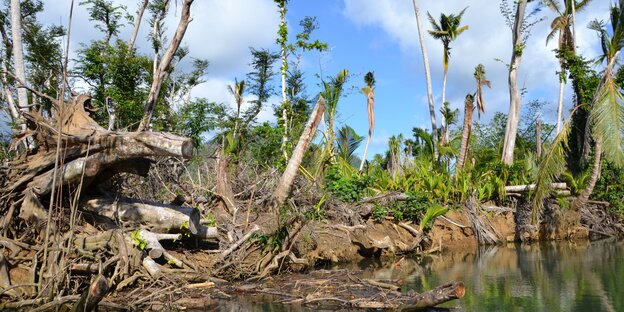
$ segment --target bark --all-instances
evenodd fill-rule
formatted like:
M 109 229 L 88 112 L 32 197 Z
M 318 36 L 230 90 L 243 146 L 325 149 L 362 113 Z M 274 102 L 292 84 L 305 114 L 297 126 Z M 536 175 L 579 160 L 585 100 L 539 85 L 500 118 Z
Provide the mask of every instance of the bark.
M 572 209 L 578 210 L 584 206 L 588 201 L 590 196 L 593 192 L 593 190 L 600 176 L 601 169 L 602 147 L 602 140 L 599 138 L 595 138 L 595 155 L 590 178 L 586 187 L 576 199 L 572 203 Z
M 134 227 L 142 225 L 155 232 L 182 232 L 186 230 L 193 234 L 198 234 L 200 227 L 200 215 L 198 210 L 193 208 L 182 207 L 147 201 L 141 201 L 127 198 L 123 198 L 116 200 L 105 198 L 97 198 L 89 200 L 79 207 L 84 211 L 87 211 L 113 220 L 117 220 L 128 226 Z
M 401 309 L 403 311 L 415 309 L 429 308 L 451 300 L 464 298 L 465 292 L 465 285 L 461 282 L 453 282 L 437 287 L 434 289 L 421 294 L 416 295 L 409 300 Z
M 275 208 L 281 207 L 284 203 L 291 189 L 293 182 L 308 146 L 314 137 L 316 130 L 325 110 L 325 102 L 324 97 L 320 96 L 313 111 L 302 134 L 282 176 L 281 177 L 275 190 L 272 195 L 272 207 Z
M 369 90 L 371 91 L 367 93 L 367 104 L 369 120 L 369 129 L 368 136 L 361 162 L 359 169 L 359 172 L 363 170 L 364 163 L 366 162 L 366 157 L 369 145 L 372 135 L 374 127 L 374 90 Z
M 565 84 L 562 78 L 561 80 L 560 78 L 559 95 L 557 110 L 557 116 L 556 133 L 557 135 L 561 131 L 562 115 L 563 104 L 564 90 Z M 560 69 L 563 70 L 563 69 L 564 68 Z
M 287 102 L 286 83 L 287 65 L 288 67 L 287 59 L 286 42 L 283 42 L 281 48 L 281 60 L 282 64 L 281 69 L 281 86 L 282 104 L 283 106 L 282 111 L 282 115 L 284 130 L 281 147 L 283 152 L 287 161 L 288 157 L 286 149 L 286 145 L 289 140 L 288 133 L 288 128 Z M 286 27 L 286 20 L 285 16 L 286 12 L 286 4 L 285 2 L 280 10 L 281 21 L 280 22 L 280 27 Z
M 26 81 L 24 59 L 22 39 L 22 32 L 20 0 L 11 0 L 11 21 L 12 41 L 12 45 L 14 64 L 14 69 L 16 77 L 21 81 L 25 83 Z M 22 88 L 18 88 L 17 92 L 18 94 L 18 103 L 19 107 L 22 112 L 28 112 L 28 98 L 26 89 Z
M 149 129 L 149 125 L 151 121 L 156 102 L 158 99 L 162 83 L 167 73 L 167 70 L 172 61 L 174 56 L 180 45 L 189 24 L 191 20 L 190 15 L 190 8 L 194 0 L 184 0 L 180 20 L 176 32 L 171 40 L 170 44 L 163 56 L 158 67 L 154 73 L 154 78 L 148 97 L 144 112 L 144 116 L 139 126 L 138 131 L 144 131 Z
M 445 115 L 441 113 L 441 118 L 442 128 L 444 129 L 442 141 L 442 144 L 447 144 L 450 142 L 449 131 L 448 126 L 449 128 L 448 122 L 446 119 Z M 447 76 L 447 67 L 444 68 L 443 78 L 442 99 L 442 103 L 441 108 L 444 108 L 446 99 L 445 92 L 446 94 Z
M 510 103 L 507 123 L 506 127 L 501 161 L 508 165 L 512 165 L 514 158 L 514 151 L 518 127 L 521 99 L 518 87 L 517 78 L 518 70 L 521 62 L 522 50 L 524 47 L 522 32 L 522 28 L 527 4 L 527 0 L 520 0 L 517 5 L 514 24 L 512 29 L 513 45 L 511 60 L 509 67 L 509 75 L 508 79 L 510 98 Z
M 428 99 L 429 105 L 430 116 L 432 127 L 432 133 L 433 147 L 434 159 L 438 160 L 438 150 L 437 146 L 438 142 L 438 137 L 434 105 L 432 87 L 431 79 L 430 70 L 427 52 L 425 42 L 424 36 L 422 30 L 420 17 L 419 12 L 419 7 L 417 3 L 417 0 L 413 0 L 413 3 L 417 24 L 419 39 L 420 44 L 423 57 L 423 61 L 424 65 Z
M 223 205 L 230 214 L 235 215 L 237 207 L 233 191 L 229 180 L 228 169 L 228 158 L 221 149 L 218 153 L 217 158 L 216 189 L 216 193 L 220 198 Z
M 128 42 L 128 50 L 132 49 L 135 43 L 137 37 L 144 12 L 148 4 L 149 0 L 143 0 L 143 2 L 141 3 L 137 12 L 137 16 L 135 22 L 134 28 L 131 36 Z
M 541 130 L 541 121 L 539 118 L 536 123 L 536 155 L 538 159 L 540 159 L 542 151 L 542 147 Z M 559 128 L 557 131 L 558 134 L 559 130 Z
M 162 275 L 162 271 L 160 267 L 153 259 L 149 257 L 145 257 L 143 260 L 142 264 L 152 278 L 156 279 Z
M 474 99 L 472 95 L 468 94 L 465 100 L 465 106 L 464 121 L 462 135 L 461 145 L 458 160 L 457 158 L 456 172 L 463 168 L 464 165 L 467 158 L 468 151 L 472 125 L 474 109 Z
M 99 302 L 102 300 L 109 290 L 109 284 L 107 279 L 103 276 L 99 275 L 90 285 L 84 292 L 81 296 L 79 300 L 75 303 L 71 310 L 72 311 L 95 311 Z

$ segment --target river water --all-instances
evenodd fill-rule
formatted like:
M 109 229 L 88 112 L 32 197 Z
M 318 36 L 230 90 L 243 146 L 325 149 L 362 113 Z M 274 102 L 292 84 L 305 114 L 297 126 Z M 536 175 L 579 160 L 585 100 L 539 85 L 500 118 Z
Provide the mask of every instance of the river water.
M 402 280 L 402 291 L 414 290 L 419 293 L 450 281 L 463 281 L 466 287 L 465 298 L 442 305 L 454 311 L 564 311 L 624 311 L 624 241 L 600 241 L 598 242 L 558 242 L 527 245 L 512 244 L 504 246 L 481 247 L 476 249 L 447 252 L 414 258 L 402 258 L 386 262 L 370 260 L 359 263 L 341 265 L 333 268 L 361 270 L 360 275 L 365 278 L 392 279 Z M 241 297 L 236 304 L 232 302 L 220 306 L 220 311 L 292 311 L 292 307 L 275 304 L 249 302 Z

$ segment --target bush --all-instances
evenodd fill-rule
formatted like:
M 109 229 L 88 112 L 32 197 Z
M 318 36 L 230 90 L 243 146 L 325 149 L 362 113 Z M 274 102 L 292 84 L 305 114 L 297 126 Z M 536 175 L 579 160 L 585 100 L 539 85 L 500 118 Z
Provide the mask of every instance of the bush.
M 334 165 L 329 168 L 329 169 L 325 179 L 325 189 L 331 194 L 341 200 L 348 203 L 353 203 L 361 200 L 367 193 L 367 188 L 372 185 L 373 179 L 369 176 L 365 174 L 361 175 L 355 174 L 343 174 L 338 166 Z

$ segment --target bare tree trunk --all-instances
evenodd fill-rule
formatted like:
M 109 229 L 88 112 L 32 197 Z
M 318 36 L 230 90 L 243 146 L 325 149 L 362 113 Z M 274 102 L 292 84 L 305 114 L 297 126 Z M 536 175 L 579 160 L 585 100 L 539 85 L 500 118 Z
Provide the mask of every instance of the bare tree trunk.
M 287 102 L 286 83 L 287 65 L 288 67 L 287 58 L 286 44 L 284 41 L 281 48 L 281 60 L 282 64 L 281 69 L 281 84 L 282 104 L 283 106 L 282 111 L 282 115 L 284 131 L 282 141 L 282 151 L 286 160 L 288 159 L 288 155 L 286 150 L 286 146 L 289 140 L 288 133 L 289 132 L 287 106 L 286 108 Z M 285 16 L 286 12 L 285 3 L 280 12 L 281 16 L 280 27 L 286 27 L 286 21 Z
M 13 55 L 15 76 L 22 82 L 26 83 L 25 69 L 24 60 L 22 38 L 21 13 L 20 2 L 19 0 L 11 0 L 11 22 L 12 44 L 12 49 Z M 28 112 L 28 101 L 27 90 L 22 87 L 17 88 L 18 100 L 18 108 L 23 112 Z M 26 130 L 26 126 L 23 121 L 19 123 L 22 130 Z
M 144 116 L 138 128 L 138 131 L 143 131 L 148 130 L 150 121 L 151 121 L 155 105 L 158 98 L 162 83 L 167 73 L 167 69 L 171 63 L 175 54 L 179 47 L 188 26 L 191 20 L 190 15 L 190 8 L 194 0 L 184 0 L 179 23 L 175 34 L 161 60 L 159 65 L 154 74 L 154 80 L 152 84 L 144 112 Z
M 573 0 L 572 2 L 571 0 L 572 18 L 572 23 L 573 33 L 572 31 L 573 40 L 572 49 L 574 53 L 576 50 L 576 3 L 575 5 L 576 0 Z
M 467 94 L 465 101 L 465 109 L 463 129 L 462 136 L 461 144 L 459 156 L 457 160 L 456 171 L 460 170 L 464 165 L 467 158 L 470 137 L 473 118 L 474 106 L 474 98 L 471 94 Z
M 536 154 L 538 158 L 538 160 L 541 156 L 542 148 L 541 129 L 541 119 L 538 119 L 536 123 Z
M 362 171 L 365 163 L 366 161 L 366 157 L 368 149 L 372 134 L 372 130 L 368 132 L 368 137 L 366 143 L 365 148 L 361 161 L 359 169 L 359 171 Z
M 446 144 L 450 142 L 449 131 L 448 126 L 448 122 L 445 115 L 441 113 L 441 121 L 443 129 L 444 129 L 442 141 L 442 144 Z M 442 103 L 441 108 L 443 109 L 445 106 L 446 97 L 445 95 L 446 91 L 447 79 L 447 70 L 445 67 L 443 78 L 442 99 Z
M 359 171 L 362 171 L 363 169 L 364 164 L 366 160 L 366 157 L 369 145 L 372 136 L 374 125 L 374 92 L 372 89 L 367 95 L 367 101 L 369 120 L 369 129 L 368 136 L 361 162 L 359 169 Z
M 601 170 L 602 142 L 602 138 L 595 138 L 595 150 L 594 161 L 590 178 L 586 187 L 582 192 L 572 203 L 572 208 L 577 210 L 584 206 L 588 201 L 590 196 L 593 192 L 593 190 L 599 178 Z
M 272 201 L 271 205 L 274 209 L 283 205 L 289 193 L 302 160 L 309 144 L 312 140 L 325 110 L 325 99 L 320 95 L 319 98 L 314 109 L 291 157 L 284 172 L 281 177 L 279 182 L 275 190 L 272 195 Z
M 565 84 L 563 80 L 560 80 L 559 97 L 557 109 L 557 116 L 556 135 L 557 133 L 558 135 L 561 130 L 562 112 L 563 106 L 563 102 L 564 90 Z
M 144 12 L 148 4 L 149 0 L 143 0 L 137 12 L 137 16 L 136 18 L 134 27 L 133 32 L 128 43 L 128 50 L 132 49 L 135 43 L 138 33 Z
M 514 151 L 518 127 L 520 109 L 521 101 L 521 97 L 518 89 L 517 76 L 521 60 L 523 45 L 522 30 L 525 12 L 527 4 L 527 0 L 521 0 L 517 5 L 513 30 L 513 48 L 511 60 L 509 68 L 509 81 L 510 103 L 507 123 L 505 133 L 502 157 L 501 161 L 508 165 L 512 165 L 514 158 Z
M 424 64 L 428 98 L 432 130 L 433 149 L 434 157 L 437 161 L 438 157 L 438 150 L 437 146 L 438 142 L 438 138 L 436 121 L 435 112 L 432 89 L 430 70 L 427 52 L 425 42 L 424 36 L 422 30 L 420 17 L 419 12 L 419 8 L 416 0 L 413 0 L 413 4 L 416 18 L 419 38 L 423 59 Z

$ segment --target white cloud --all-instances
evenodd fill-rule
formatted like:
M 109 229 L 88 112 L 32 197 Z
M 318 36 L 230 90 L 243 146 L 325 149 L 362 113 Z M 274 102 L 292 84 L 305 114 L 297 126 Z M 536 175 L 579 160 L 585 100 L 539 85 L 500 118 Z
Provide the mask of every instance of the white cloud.
M 453 108 L 463 108 L 464 95 L 475 90 L 473 75 L 474 67 L 480 63 L 485 65 L 488 79 L 492 81 L 492 90 L 485 90 L 485 99 L 488 111 L 507 111 L 509 100 L 507 84 L 508 71 L 505 64 L 509 62 L 511 51 L 511 32 L 499 10 L 499 1 L 485 0 L 448 0 L 444 1 L 420 1 L 421 20 L 425 29 L 431 28 L 426 15 L 428 10 L 436 20 L 441 13 L 449 14 L 456 13 L 468 6 L 462 21 L 462 25 L 469 25 L 469 29 L 451 44 L 451 56 L 448 76 L 447 97 Z M 417 70 L 424 73 L 414 12 L 411 1 L 378 0 L 344 0 L 344 15 L 361 27 L 379 27 L 399 45 L 407 57 L 418 57 Z M 558 80 L 556 75 L 559 65 L 553 52 L 555 41 L 546 46 L 545 38 L 550 29 L 550 22 L 555 15 L 545 7 L 537 16 L 547 18 L 534 27 L 523 55 L 518 78 L 519 85 L 528 91 L 524 101 L 538 98 L 556 104 L 558 93 Z M 597 54 L 595 34 L 584 26 L 593 18 L 606 18 L 608 1 L 597 1 L 588 6 L 587 10 L 578 13 L 577 23 L 579 52 L 593 56 Z M 442 44 L 426 34 L 426 42 L 434 86 L 435 104 L 439 109 L 442 77 Z M 499 58 L 502 62 L 494 61 Z

